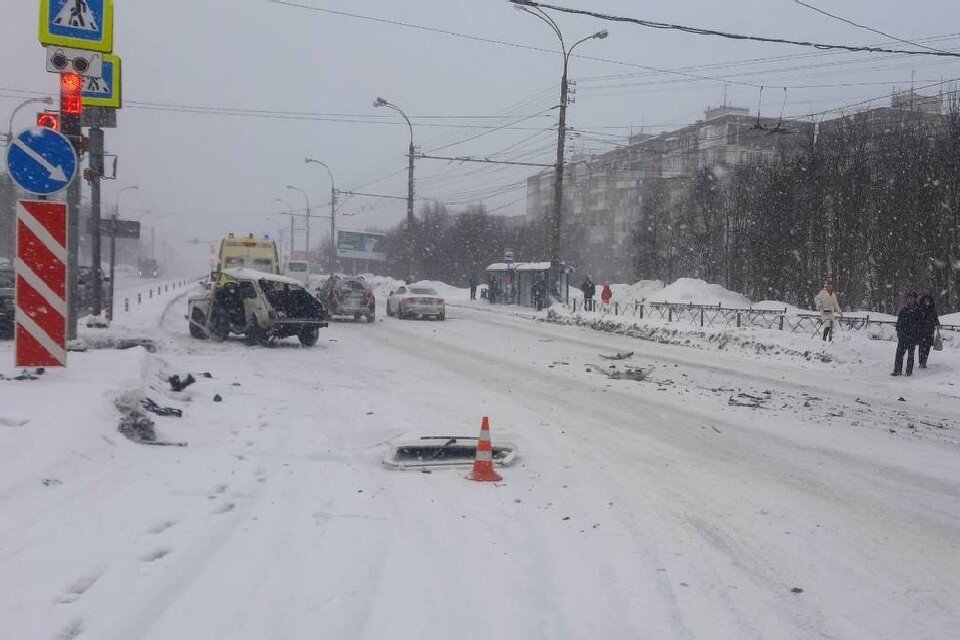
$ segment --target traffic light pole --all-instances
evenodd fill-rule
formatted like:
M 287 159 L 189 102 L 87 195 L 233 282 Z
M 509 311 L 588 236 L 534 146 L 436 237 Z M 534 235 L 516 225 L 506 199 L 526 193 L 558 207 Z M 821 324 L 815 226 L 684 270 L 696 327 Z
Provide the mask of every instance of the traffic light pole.
M 104 130 L 98 127 L 92 127 L 89 131 L 90 156 L 89 161 L 91 192 L 91 218 L 90 227 L 92 254 L 92 275 L 94 291 L 93 300 L 94 304 L 93 315 L 100 316 L 103 310 L 103 287 L 101 269 L 101 180 L 104 169 Z
M 68 230 L 67 240 L 68 248 L 68 263 L 67 274 L 68 296 L 67 329 L 67 340 L 77 340 L 78 292 L 78 265 L 80 202 L 81 182 L 78 176 L 67 186 Z

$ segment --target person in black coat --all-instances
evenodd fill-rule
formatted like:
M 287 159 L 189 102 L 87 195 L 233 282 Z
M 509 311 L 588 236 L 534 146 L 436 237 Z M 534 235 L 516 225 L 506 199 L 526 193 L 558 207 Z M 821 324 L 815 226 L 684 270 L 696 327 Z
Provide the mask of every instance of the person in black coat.
M 902 376 L 904 355 L 907 355 L 906 375 L 911 376 L 913 371 L 915 350 L 921 338 L 923 317 L 917 303 L 917 294 L 911 292 L 906 295 L 906 305 L 900 310 L 896 324 L 898 340 L 895 363 L 895 367 L 892 376 Z
M 934 343 L 934 339 L 936 330 L 940 325 L 935 303 L 931 295 L 925 294 L 919 299 L 919 307 L 921 314 L 921 333 L 919 341 L 919 368 L 926 369 L 930 350 Z
M 594 311 L 594 301 L 593 299 L 596 292 L 596 286 L 593 282 L 591 277 L 588 274 L 581 286 L 581 290 L 584 296 L 584 310 L 589 311 Z
M 495 275 L 490 275 L 488 281 L 488 300 L 491 304 L 495 304 L 498 291 L 498 281 Z

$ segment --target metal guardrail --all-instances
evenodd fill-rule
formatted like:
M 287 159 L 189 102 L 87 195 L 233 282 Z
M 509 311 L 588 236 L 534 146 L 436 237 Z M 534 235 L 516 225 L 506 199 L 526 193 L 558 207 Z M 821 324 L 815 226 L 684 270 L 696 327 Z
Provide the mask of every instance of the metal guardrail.
M 711 327 L 718 326 L 735 328 L 754 327 L 814 335 L 823 331 L 824 323 L 821 314 L 813 312 L 788 313 L 788 309 L 764 309 L 725 307 L 721 304 L 713 305 L 637 300 L 630 302 L 612 301 L 606 305 L 594 299 L 589 306 L 583 300 L 575 299 L 571 303 L 573 312 L 594 312 L 600 314 L 611 314 L 617 317 L 625 316 L 686 323 L 701 327 Z M 839 316 L 834 320 L 840 330 L 864 330 L 871 326 L 896 325 L 894 320 L 871 319 L 869 315 Z M 960 325 L 941 325 L 941 330 L 960 332 Z

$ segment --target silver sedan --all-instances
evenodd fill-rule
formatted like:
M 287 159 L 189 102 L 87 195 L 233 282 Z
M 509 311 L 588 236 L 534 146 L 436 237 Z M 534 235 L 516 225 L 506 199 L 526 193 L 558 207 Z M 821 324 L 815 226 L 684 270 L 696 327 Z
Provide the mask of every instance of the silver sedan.
M 433 317 L 441 320 L 445 320 L 445 301 L 434 288 L 422 286 L 405 286 L 400 287 L 395 291 L 391 293 L 387 300 L 387 315 L 396 316 L 402 319 L 406 318 L 421 317 L 419 318 Z

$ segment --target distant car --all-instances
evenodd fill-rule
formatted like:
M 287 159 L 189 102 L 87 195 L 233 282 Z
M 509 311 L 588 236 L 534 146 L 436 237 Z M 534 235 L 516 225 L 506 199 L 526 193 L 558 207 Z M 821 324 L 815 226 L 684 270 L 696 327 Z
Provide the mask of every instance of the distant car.
M 368 322 L 374 322 L 376 301 L 373 289 L 361 276 L 349 277 L 333 275 L 317 291 L 317 295 L 327 306 L 332 316 L 351 316 L 357 321 L 365 317 Z
M 243 268 L 230 268 L 222 272 L 210 291 L 188 299 L 188 321 L 191 336 L 198 339 L 215 338 L 223 341 L 231 334 L 245 334 L 248 344 L 267 343 L 271 340 L 297 336 L 303 346 L 312 346 L 318 341 L 320 328 L 326 327 L 328 315 L 325 305 L 311 294 L 297 280 Z
M 138 276 L 142 278 L 154 278 L 159 277 L 159 267 L 157 261 L 154 259 L 144 259 L 139 262 L 138 269 Z
M 431 287 L 412 285 L 405 285 L 400 287 L 389 296 L 387 302 L 387 315 L 396 316 L 402 319 L 416 317 L 425 318 L 430 316 L 445 321 L 445 300 Z
M 14 333 L 15 311 L 15 275 L 13 267 L 7 261 L 0 265 L 0 339 L 11 339 Z

